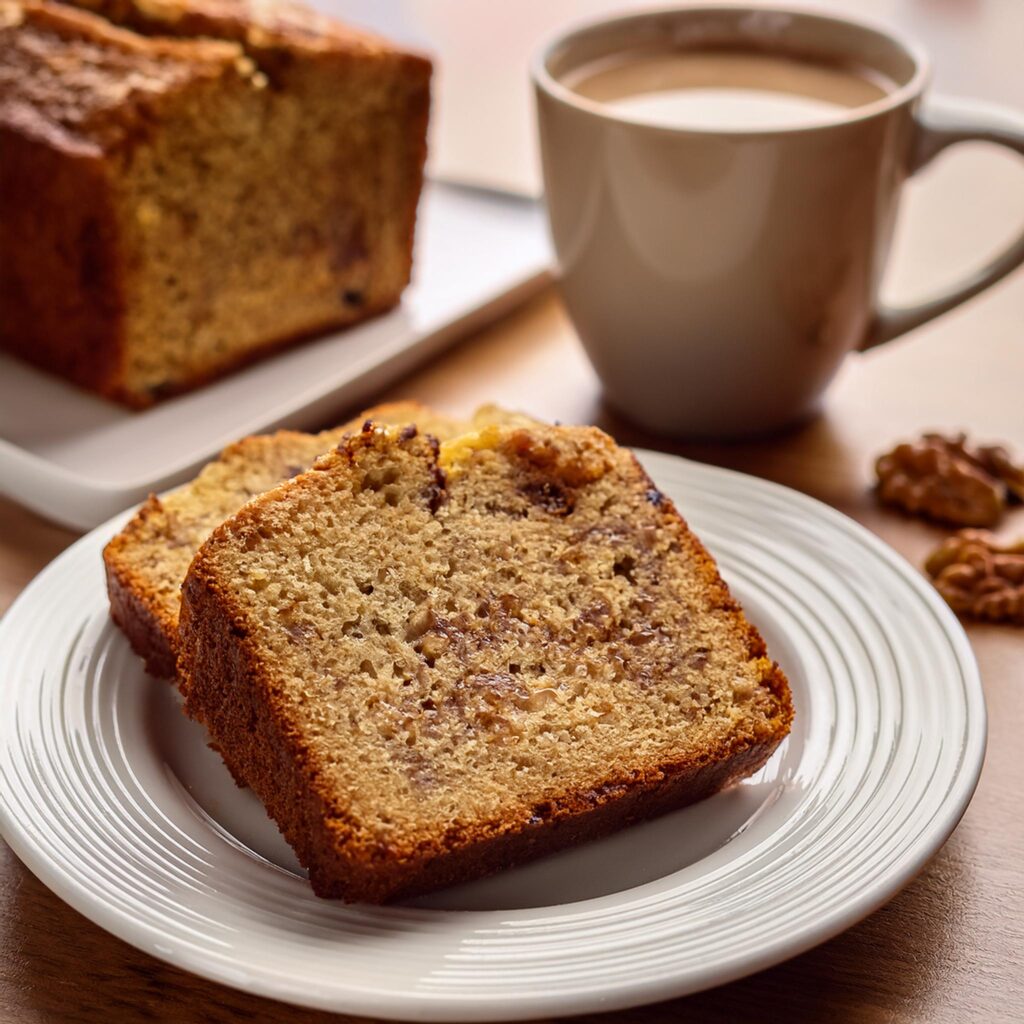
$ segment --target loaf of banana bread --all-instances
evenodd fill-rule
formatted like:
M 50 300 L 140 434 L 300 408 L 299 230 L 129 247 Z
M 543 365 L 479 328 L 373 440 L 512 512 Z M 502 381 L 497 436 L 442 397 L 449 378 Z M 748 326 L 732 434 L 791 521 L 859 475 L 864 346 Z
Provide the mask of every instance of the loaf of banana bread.
M 0 1 L 0 346 L 104 396 L 140 407 L 312 333 L 354 322 L 395 305 L 409 279 L 415 219 L 425 154 L 431 64 L 380 39 L 346 28 L 297 4 L 235 0 L 79 0 L 95 12 L 33 0 Z

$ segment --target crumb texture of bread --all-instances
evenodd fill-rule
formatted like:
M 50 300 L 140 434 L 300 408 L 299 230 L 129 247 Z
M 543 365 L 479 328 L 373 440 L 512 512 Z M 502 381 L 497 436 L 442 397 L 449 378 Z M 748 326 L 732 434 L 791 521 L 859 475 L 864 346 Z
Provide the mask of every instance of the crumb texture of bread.
M 339 427 L 314 434 L 286 430 L 244 438 L 226 449 L 191 481 L 161 498 L 151 495 L 119 533 L 106 545 L 103 555 L 112 617 L 145 662 L 148 673 L 169 679 L 175 675 L 181 585 L 193 556 L 215 527 L 239 510 L 245 502 L 308 469 L 316 458 L 338 445 L 347 434 L 358 432 L 368 419 L 383 425 L 413 425 L 443 441 L 480 424 L 526 418 L 488 405 L 468 421 L 450 417 L 414 402 L 404 401 L 377 405 Z
M 192 563 L 183 590 L 180 663 L 188 713 L 204 723 L 227 764 L 253 788 L 298 854 L 318 895 L 382 902 L 484 874 L 706 796 L 761 766 L 788 732 L 792 715 L 788 684 L 724 585 L 710 556 L 631 454 L 595 428 L 490 425 L 441 445 L 416 432 L 366 428 L 299 477 L 254 500 L 212 533 Z
M 357 322 L 394 306 L 409 280 L 417 205 L 422 183 L 431 69 L 428 61 L 293 4 L 83 2 L 80 6 L 0 0 L 0 248 L 0 346 L 106 396 L 140 407 L 193 386 L 253 358 L 324 330 Z

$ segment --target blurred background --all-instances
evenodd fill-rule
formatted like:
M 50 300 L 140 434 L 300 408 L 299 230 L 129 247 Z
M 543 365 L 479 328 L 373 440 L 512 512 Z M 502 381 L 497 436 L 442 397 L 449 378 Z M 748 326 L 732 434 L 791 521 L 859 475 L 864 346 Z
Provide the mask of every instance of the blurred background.
M 507 5 L 468 0 L 313 0 L 313 6 L 427 51 L 436 58 L 429 171 L 435 177 L 530 195 L 541 193 L 528 66 L 532 55 L 548 36 L 572 21 L 655 6 L 638 0 L 521 0 Z M 1015 236 L 1024 220 L 1024 175 L 1015 156 L 992 145 L 958 145 L 909 183 L 883 294 L 888 301 L 911 302 L 934 292 L 985 261 L 985 256 Z M 795 5 L 883 22 L 918 41 L 932 57 L 933 92 L 969 96 L 1024 109 L 1024 1 L 1012 0 L 805 0 Z M 943 216 L 944 197 L 957 194 L 972 214 L 967 218 Z M 980 179 L 990 183 L 984 191 L 975 187 Z

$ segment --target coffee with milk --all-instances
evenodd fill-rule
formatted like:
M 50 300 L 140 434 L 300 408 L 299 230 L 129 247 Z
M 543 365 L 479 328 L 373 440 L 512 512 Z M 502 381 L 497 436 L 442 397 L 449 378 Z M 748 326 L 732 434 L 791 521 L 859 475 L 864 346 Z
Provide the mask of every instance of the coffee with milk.
M 846 67 L 783 54 L 736 49 L 629 50 L 572 70 L 562 82 L 582 97 L 612 107 L 619 116 L 668 128 L 735 131 L 787 129 L 826 123 L 885 97 L 894 87 L 879 74 L 866 68 Z

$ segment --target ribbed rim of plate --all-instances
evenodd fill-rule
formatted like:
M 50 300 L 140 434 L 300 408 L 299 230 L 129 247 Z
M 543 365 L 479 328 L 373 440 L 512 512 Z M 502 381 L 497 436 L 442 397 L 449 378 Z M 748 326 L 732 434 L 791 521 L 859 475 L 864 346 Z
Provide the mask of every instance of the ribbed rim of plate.
M 315 899 L 303 881 L 250 853 L 180 800 L 180 783 L 124 733 L 122 709 L 140 698 L 121 684 L 134 657 L 107 619 L 99 552 L 122 516 L 81 539 L 36 578 L 0 623 L 0 672 L 8 687 L 8 712 L 0 726 L 0 831 L 28 867 L 59 896 L 105 929 L 163 960 L 223 983 L 301 1005 L 381 1017 L 428 1020 L 500 1020 L 615 1009 L 699 991 L 777 963 L 837 934 L 886 901 L 911 879 L 949 836 L 970 800 L 983 762 L 986 728 L 982 688 L 967 638 L 949 609 L 906 562 L 855 522 L 810 498 L 766 481 L 652 452 L 638 452 L 658 486 L 676 501 L 752 611 L 771 609 L 775 627 L 794 637 L 794 652 L 814 686 L 796 713 L 815 716 L 829 735 L 820 755 L 792 776 L 795 809 L 767 838 L 710 871 L 680 871 L 628 891 L 572 904 L 527 910 L 455 912 L 415 908 L 346 906 Z

